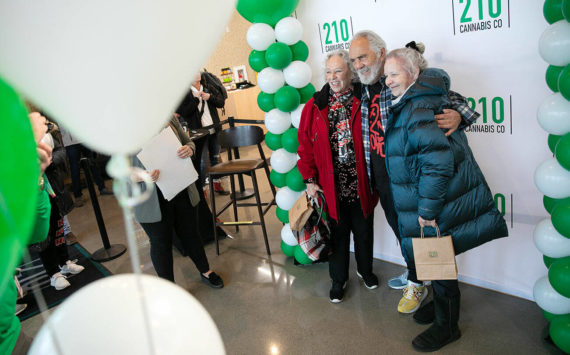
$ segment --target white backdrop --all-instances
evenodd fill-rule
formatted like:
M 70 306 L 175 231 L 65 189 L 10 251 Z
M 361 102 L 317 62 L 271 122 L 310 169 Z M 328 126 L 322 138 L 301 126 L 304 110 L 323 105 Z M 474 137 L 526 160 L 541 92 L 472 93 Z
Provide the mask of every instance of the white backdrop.
M 509 226 L 510 237 L 488 243 L 457 257 L 460 280 L 532 300 L 532 289 L 536 280 L 546 274 L 542 256 L 533 244 L 532 235 L 535 223 L 548 216 L 542 204 L 542 196 L 533 183 L 534 168 L 551 155 L 546 142 L 547 134 L 539 126 L 536 119 L 537 108 L 544 97 L 550 94 L 543 76 L 548 65 L 538 55 L 538 41 L 547 24 L 542 15 L 543 1 L 471 0 L 355 0 L 351 1 L 301 0 L 295 15 L 304 26 L 304 40 L 310 48 L 309 63 L 313 70 L 313 82 L 318 90 L 324 83 L 323 64 L 326 53 L 339 47 L 348 49 L 348 40 L 359 30 L 370 29 L 382 36 L 390 49 L 401 47 L 412 40 L 426 44 L 426 58 L 431 66 L 445 69 L 451 75 L 452 89 L 469 98 L 477 111 L 483 115 L 468 133 L 470 144 Z M 404 264 L 394 236 L 385 220 L 383 210 L 379 204 L 375 212 L 375 237 L 374 254 L 376 258 Z

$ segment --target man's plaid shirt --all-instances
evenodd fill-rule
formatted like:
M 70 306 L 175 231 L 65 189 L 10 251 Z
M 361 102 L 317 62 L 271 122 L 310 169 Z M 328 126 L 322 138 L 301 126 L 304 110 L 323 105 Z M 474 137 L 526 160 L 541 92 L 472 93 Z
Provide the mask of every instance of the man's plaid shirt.
M 368 176 L 371 188 L 373 188 L 370 160 L 370 151 L 369 111 L 370 99 L 369 86 L 362 84 L 361 116 L 364 151 Z M 480 114 L 475 111 L 468 106 L 464 97 L 457 93 L 452 91 L 448 91 L 448 97 L 451 103 L 451 107 L 463 117 L 458 129 L 463 129 L 476 121 Z M 382 88 L 380 94 L 380 103 L 379 101 L 382 128 L 385 129 L 388 118 L 388 109 L 392 104 L 391 100 L 392 96 L 391 89 L 385 83 L 386 76 L 381 76 L 380 81 Z

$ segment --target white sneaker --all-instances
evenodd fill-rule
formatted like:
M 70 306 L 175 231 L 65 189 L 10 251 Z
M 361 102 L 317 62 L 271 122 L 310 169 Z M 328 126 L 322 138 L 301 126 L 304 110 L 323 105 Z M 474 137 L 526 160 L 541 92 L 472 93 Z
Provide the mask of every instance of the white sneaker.
M 62 274 L 77 274 L 83 271 L 84 267 L 73 262 L 69 260 L 68 260 L 64 266 L 60 268 Z
M 61 274 L 63 273 L 59 272 L 55 274 L 50 278 L 50 285 L 54 287 L 57 290 L 61 290 L 66 288 L 70 286 L 70 283 L 66 280 L 66 276 L 65 276 Z
M 21 313 L 26 309 L 28 305 L 26 304 L 16 304 L 15 313 L 15 315 L 17 315 Z

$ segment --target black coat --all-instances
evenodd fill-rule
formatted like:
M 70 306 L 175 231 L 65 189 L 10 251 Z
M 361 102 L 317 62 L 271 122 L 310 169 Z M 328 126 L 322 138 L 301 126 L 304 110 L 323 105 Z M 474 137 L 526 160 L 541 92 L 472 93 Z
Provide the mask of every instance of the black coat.
M 201 118 L 203 112 L 202 105 L 199 104 L 199 99 L 193 96 L 192 90 L 190 89 L 176 110 L 176 112 L 187 122 L 189 129 L 197 129 L 202 127 Z M 211 95 L 207 103 L 212 119 L 214 125 L 219 124 L 220 120 L 217 108 L 223 108 L 225 103 L 224 95 L 216 85 L 207 81 L 206 76 L 202 74 L 200 82 L 203 88 L 203 91 Z M 217 126 L 215 130 L 220 130 Z
M 61 217 L 67 215 L 74 207 L 74 203 L 70 194 L 64 186 L 64 177 L 66 170 L 67 172 L 66 151 L 61 140 L 61 134 L 57 131 L 53 131 L 52 135 L 54 143 L 54 148 L 52 154 L 52 162 L 45 171 L 48 180 L 56 195 L 54 199 L 59 211 Z

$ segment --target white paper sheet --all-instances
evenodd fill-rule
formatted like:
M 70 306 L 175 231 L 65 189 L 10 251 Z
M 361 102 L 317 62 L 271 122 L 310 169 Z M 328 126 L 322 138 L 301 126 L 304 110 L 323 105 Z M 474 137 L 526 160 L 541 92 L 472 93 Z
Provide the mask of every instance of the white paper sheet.
M 156 183 L 166 200 L 170 201 L 173 198 L 181 191 L 197 180 L 198 174 L 195 169 L 190 158 L 182 159 L 177 156 L 177 149 L 182 146 L 176 135 L 170 127 L 167 127 L 147 143 L 137 155 L 138 158 L 149 172 L 155 170 L 159 170 L 160 174 Z

